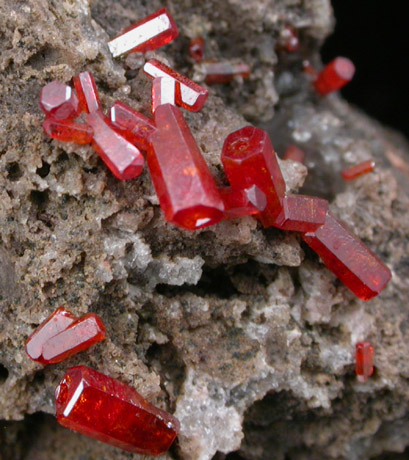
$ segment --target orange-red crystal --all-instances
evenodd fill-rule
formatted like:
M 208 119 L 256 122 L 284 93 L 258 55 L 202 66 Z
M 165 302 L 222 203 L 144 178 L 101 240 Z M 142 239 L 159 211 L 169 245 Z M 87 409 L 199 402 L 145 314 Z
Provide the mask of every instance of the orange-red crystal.
M 373 171 L 375 167 L 375 163 L 373 160 L 370 160 L 354 165 L 342 171 L 341 174 L 344 180 L 350 181 Z
M 313 83 L 317 92 L 321 95 L 326 95 L 340 89 L 352 80 L 355 72 L 355 67 L 351 60 L 343 57 L 338 57 L 324 67 L 324 68 L 318 75 L 316 79 Z
M 83 123 L 79 123 L 69 120 L 57 120 L 53 118 L 46 118 L 43 124 L 44 132 L 51 138 L 67 142 L 73 142 L 80 145 L 85 144 L 89 144 L 92 142 L 93 134 L 93 128 Z
M 356 344 L 355 363 L 355 370 L 357 377 L 359 381 L 364 382 L 373 374 L 373 347 L 370 342 L 363 341 Z

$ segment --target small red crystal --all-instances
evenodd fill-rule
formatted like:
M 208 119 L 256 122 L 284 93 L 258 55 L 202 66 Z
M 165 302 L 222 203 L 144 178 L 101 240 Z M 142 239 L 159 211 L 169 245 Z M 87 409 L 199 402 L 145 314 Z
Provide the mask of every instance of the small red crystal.
M 57 120 L 48 117 L 43 123 L 44 132 L 51 138 L 67 142 L 73 142 L 77 144 L 91 144 L 93 136 L 93 128 L 83 123 L 77 123 L 73 121 Z
M 78 97 L 81 109 L 83 112 L 90 113 L 101 110 L 101 105 L 98 92 L 94 78 L 90 72 L 84 72 L 74 77 L 73 81 Z
M 287 149 L 283 157 L 284 161 L 289 159 L 296 162 L 303 163 L 305 162 L 305 152 L 296 146 L 294 145 L 290 145 Z
M 370 160 L 354 165 L 342 171 L 341 174 L 344 180 L 350 181 L 368 173 L 373 171 L 375 167 L 375 163 L 373 160 Z
M 239 76 L 245 78 L 249 78 L 251 70 L 249 66 L 245 63 L 236 63 L 213 61 L 203 61 L 202 65 L 204 69 L 205 75 L 205 83 L 209 85 L 215 84 L 226 83 L 233 81 L 235 77 Z
M 154 406 L 145 400 L 135 389 L 121 382 L 85 366 L 69 368 L 55 391 L 56 413 L 57 421 L 63 426 L 82 434 L 131 452 L 151 456 L 155 456 L 165 453 L 174 441 L 180 428 L 178 420 L 170 414 Z
M 352 80 L 355 72 L 355 66 L 350 59 L 342 57 L 338 57 L 324 67 L 324 68 L 318 75 L 313 84 L 320 95 L 326 95 L 340 89 Z
M 129 107 L 120 101 L 116 101 L 111 109 L 110 115 L 112 125 L 129 141 L 134 144 L 140 149 L 144 151 L 147 151 L 149 145 L 148 138 L 156 129 L 154 124 L 151 119 Z
M 391 272 L 372 252 L 367 246 L 354 235 L 351 232 L 348 228 L 329 213 L 327 213 L 325 224 L 320 227 L 314 232 L 306 233 L 303 237 L 304 241 L 319 255 L 323 263 L 358 297 L 363 300 L 369 300 L 379 294 L 387 285 L 391 277 Z
M 220 188 L 219 191 L 223 201 L 225 209 L 224 213 L 224 217 L 228 219 L 258 214 L 259 212 L 264 210 L 266 205 L 266 196 L 258 187 L 254 186 L 249 189 L 243 190 L 239 190 L 228 187 Z
M 152 87 L 152 113 L 156 112 L 156 108 L 160 105 L 168 103 L 175 105 L 175 80 L 171 78 L 167 77 L 158 77 L 153 80 Z
M 40 105 L 44 113 L 48 116 L 50 116 L 57 120 L 67 120 L 75 118 L 78 116 L 80 111 L 78 98 L 73 89 L 69 86 L 57 81 L 53 81 L 42 88 L 40 95 Z
M 180 74 L 156 59 L 152 59 L 145 64 L 143 70 L 150 78 L 169 77 L 175 80 L 176 84 L 176 104 L 188 110 L 195 112 L 199 111 L 203 107 L 208 95 L 208 91 L 188 78 Z
M 355 370 L 357 377 L 359 381 L 364 383 L 373 373 L 373 347 L 368 341 L 363 341 L 356 344 L 355 366 Z
M 172 17 L 166 8 L 162 8 L 144 19 L 126 28 L 119 36 L 108 42 L 108 46 L 113 56 L 117 57 L 125 53 L 138 52 L 144 53 L 148 51 L 152 51 L 165 45 L 171 42 L 178 36 L 179 32 L 176 24 Z
M 46 364 L 42 357 L 43 347 L 44 343 L 48 340 L 64 330 L 77 320 L 77 318 L 63 307 L 59 307 L 43 322 L 35 330 L 26 341 L 25 348 L 27 355 L 33 360 Z
M 300 44 L 297 32 L 292 26 L 286 24 L 280 32 L 278 40 L 278 48 L 287 52 L 291 53 L 297 51 L 299 48 Z
M 267 133 L 260 129 L 248 126 L 230 134 L 225 141 L 221 157 L 225 172 L 232 187 L 239 190 L 247 189 L 256 186 L 266 195 L 267 203 L 265 210 L 256 216 L 266 228 L 274 224 L 275 220 L 282 210 L 282 204 L 285 194 L 285 183 L 272 145 Z
M 195 37 L 190 40 L 189 47 L 189 53 L 192 58 L 197 62 L 201 62 L 203 60 L 204 54 L 204 41 L 202 37 Z
M 277 218 L 274 225 L 275 226 L 283 230 L 301 232 L 312 232 L 325 223 L 326 218 L 326 214 L 328 210 L 328 202 L 327 200 L 315 197 L 300 195 L 289 195 L 284 198 L 282 211 Z
M 138 177 L 142 172 L 144 163 L 144 159 L 138 148 L 127 140 L 112 127 L 109 119 L 105 117 L 103 113 L 99 111 L 95 111 L 86 116 L 86 122 L 94 129 L 94 135 L 92 145 L 105 164 L 110 169 L 114 176 L 121 180 L 129 180 Z
M 206 163 L 180 110 L 171 104 L 165 104 L 158 107 L 155 113 L 154 118 L 157 129 L 151 136 L 147 158 L 147 162 L 160 204 L 166 218 L 169 222 L 189 230 L 193 230 L 214 224 L 222 219 L 224 208 L 223 203 L 213 178 Z

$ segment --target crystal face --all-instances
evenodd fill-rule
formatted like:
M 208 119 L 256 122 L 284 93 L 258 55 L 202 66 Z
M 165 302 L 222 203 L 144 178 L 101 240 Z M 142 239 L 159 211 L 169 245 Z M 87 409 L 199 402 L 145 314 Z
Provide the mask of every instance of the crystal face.
M 349 59 L 342 57 L 338 57 L 324 67 L 324 68 L 318 75 L 316 79 L 313 83 L 317 92 L 321 95 L 326 95 L 340 89 L 352 80 L 355 72 L 355 66 Z
M 144 53 L 148 51 L 152 51 L 165 45 L 171 42 L 178 36 L 179 32 L 176 24 L 172 17 L 165 7 L 125 29 L 121 34 L 109 42 L 108 46 L 114 58 L 127 53 L 136 52 L 140 52 Z
M 154 113 L 159 105 L 167 104 L 167 103 L 175 105 L 175 80 L 168 77 L 158 77 L 153 80 L 152 87 L 152 113 Z
M 391 277 L 390 270 L 372 252 L 368 247 L 347 229 L 345 225 L 339 221 L 329 213 L 327 213 L 325 224 L 320 227 L 314 232 L 310 232 L 303 235 L 304 240 L 320 257 L 325 266 L 330 270 L 358 297 L 363 300 L 369 300 L 380 293 L 387 285 Z
M 143 70 L 150 78 L 167 77 L 171 78 L 175 80 L 176 88 L 175 101 L 177 105 L 194 112 L 198 111 L 203 107 L 208 96 L 208 91 L 188 78 L 180 74 L 156 59 L 150 59 L 144 66 Z
M 341 174 L 344 180 L 349 181 L 357 178 L 373 171 L 375 167 L 375 163 L 373 160 L 370 160 L 354 165 L 342 171 Z
M 43 123 L 44 132 L 51 138 L 67 142 L 73 142 L 77 144 L 91 144 L 93 136 L 93 128 L 83 123 L 77 123 L 73 121 L 57 120 L 51 118 L 47 118 Z
M 84 72 L 74 77 L 73 81 L 78 96 L 80 107 L 83 112 L 90 113 L 101 110 L 102 109 L 95 81 L 91 73 L 87 72 Z
M 373 347 L 370 343 L 366 341 L 356 343 L 355 364 L 355 370 L 357 377 L 359 381 L 364 383 L 373 373 Z
M 239 190 L 228 187 L 220 188 L 219 192 L 223 201 L 225 210 L 224 213 L 224 218 L 228 219 L 257 214 L 265 208 L 266 204 L 266 199 L 265 195 L 261 190 L 254 186 L 252 188 L 245 190 Z
M 230 134 L 225 141 L 221 157 L 224 169 L 230 184 L 234 188 L 239 190 L 248 189 L 256 185 L 265 195 L 267 202 L 265 209 L 256 216 L 266 228 L 274 224 L 275 220 L 282 210 L 282 204 L 285 194 L 285 183 L 278 162 L 277 158 L 270 140 L 266 132 L 260 129 L 249 126 Z
M 204 54 L 204 41 L 202 37 L 195 37 L 190 40 L 189 47 L 189 53 L 192 58 L 197 62 L 201 62 L 203 60 Z
M 283 157 L 284 161 L 289 159 L 296 162 L 303 163 L 305 162 L 305 152 L 298 147 L 294 145 L 290 145 L 285 152 L 285 153 Z
M 181 112 L 178 108 L 170 104 L 164 104 L 157 108 L 154 118 L 157 129 L 150 138 L 151 143 L 148 151 L 147 162 L 158 198 L 166 220 L 188 230 L 193 230 L 217 223 L 223 216 L 224 206 L 211 173 Z
M 205 75 L 205 80 L 206 84 L 210 85 L 214 84 L 227 83 L 233 81 L 234 78 L 238 76 L 245 78 L 248 78 L 250 75 L 250 67 L 245 63 L 232 63 L 228 62 L 208 61 L 203 61 L 202 65 L 204 69 Z
M 56 390 L 55 397 L 57 421 L 63 426 L 82 434 L 134 453 L 153 456 L 161 455 L 167 451 L 175 439 L 180 428 L 178 420 L 170 414 L 154 406 L 148 402 L 133 388 L 114 379 L 85 366 L 79 366 L 68 369 Z
M 46 115 L 55 119 L 56 120 L 67 120 L 76 118 L 80 112 L 78 99 L 73 89 L 69 86 L 57 81 L 53 81 L 42 88 L 40 95 L 40 104 L 41 108 Z

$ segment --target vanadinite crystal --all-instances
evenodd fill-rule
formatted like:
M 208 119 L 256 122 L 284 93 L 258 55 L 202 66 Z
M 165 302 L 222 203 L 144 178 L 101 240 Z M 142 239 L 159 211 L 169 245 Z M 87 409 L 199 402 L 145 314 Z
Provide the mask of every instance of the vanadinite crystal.
M 349 181 L 357 178 L 373 171 L 375 167 L 375 163 L 373 160 L 370 160 L 354 165 L 346 169 L 341 172 L 343 179 Z
M 278 40 L 278 48 L 287 52 L 291 53 L 297 51 L 299 48 L 300 44 L 297 32 L 292 26 L 286 24 L 280 32 Z
M 87 113 L 91 113 L 96 111 L 101 110 L 101 104 L 99 98 L 98 92 L 95 81 L 91 73 L 87 72 L 84 72 L 74 77 L 73 81 L 78 97 L 81 109 L 83 111 Z
M 357 377 L 360 382 L 365 382 L 373 373 L 373 347 L 370 343 L 366 341 L 356 343 L 355 364 L 355 370 Z
M 318 75 L 316 79 L 313 83 L 318 93 L 322 95 L 325 95 L 340 89 L 352 80 L 355 72 L 355 66 L 348 58 L 338 57 L 324 67 L 324 68 Z
M 219 188 L 219 192 L 223 201 L 225 209 L 224 214 L 225 218 L 234 218 L 257 214 L 265 209 L 266 203 L 266 196 L 258 187 L 254 186 L 249 189 L 243 190 L 234 189 L 230 187 Z
M 93 129 L 89 126 L 85 124 L 72 121 L 56 120 L 52 118 L 47 118 L 43 123 L 44 132 L 50 137 L 62 141 L 69 142 L 73 142 L 77 144 L 88 144 L 92 142 L 93 134 Z
M 197 62 L 201 62 L 203 60 L 204 54 L 204 39 L 201 37 L 195 37 L 190 40 L 189 47 L 189 53 L 192 58 Z
M 117 57 L 123 54 L 131 52 L 140 52 L 144 53 L 148 51 L 152 51 L 169 43 L 177 37 L 179 32 L 175 22 L 166 8 L 162 8 L 151 15 L 125 29 L 119 36 L 108 42 L 108 46 L 113 56 Z
M 48 116 L 50 116 L 57 120 L 66 119 L 66 120 L 76 118 L 79 114 L 79 101 L 73 89 L 69 86 L 57 81 L 53 81 L 42 88 L 40 95 L 40 105 L 44 113 Z
M 275 220 L 282 210 L 282 204 L 285 194 L 285 183 L 271 142 L 266 132 L 260 129 L 248 126 L 230 134 L 225 141 L 221 157 L 225 172 L 230 183 L 233 188 L 241 190 L 250 188 L 255 185 L 266 195 L 267 203 L 265 210 L 256 216 L 266 228 L 274 224 Z
M 202 108 L 208 96 L 208 91 L 188 78 L 180 74 L 156 59 L 152 59 L 145 64 L 143 70 L 150 78 L 169 77 L 175 80 L 176 86 L 176 96 L 175 100 L 176 104 L 188 110 L 196 112 Z
M 193 230 L 217 223 L 223 218 L 224 205 L 211 173 L 181 112 L 178 108 L 170 104 L 158 106 L 154 118 L 157 129 L 152 135 L 150 139 L 151 144 L 148 151 L 147 160 L 153 183 L 166 219 L 170 222 L 188 230 Z
M 179 421 L 170 414 L 157 408 L 148 402 L 133 388 L 114 379 L 85 366 L 78 366 L 68 370 L 56 390 L 55 396 L 57 421 L 63 426 L 85 435 L 134 453 L 155 456 L 165 453 L 169 448 L 175 439 L 179 430 Z
M 320 257 L 323 263 L 358 297 L 363 300 L 368 300 L 379 294 L 385 287 L 389 281 L 391 276 L 390 270 L 372 253 L 369 248 L 346 228 L 346 226 L 329 213 L 327 213 L 325 224 L 320 227 L 314 232 L 309 232 L 302 236 L 304 240 Z
M 299 162 L 300 163 L 304 163 L 305 161 L 305 152 L 296 146 L 294 145 L 290 145 L 285 152 L 283 159 L 287 160 L 290 159 L 293 161 Z
M 235 77 L 239 76 L 247 79 L 250 75 L 250 67 L 245 63 L 232 63 L 228 62 L 208 61 L 203 61 L 202 65 L 204 69 L 205 75 L 205 81 L 208 85 L 231 82 Z
M 162 105 L 167 103 L 175 105 L 175 80 L 168 77 L 158 77 L 153 80 L 152 87 L 152 113 L 154 113 L 159 105 Z
M 94 135 L 92 145 L 101 158 L 114 175 L 116 177 L 121 180 L 129 180 L 138 177 L 142 172 L 144 163 L 144 159 L 138 148 L 126 139 L 113 128 L 109 119 L 100 111 L 95 111 L 86 116 L 86 122 L 94 129 Z

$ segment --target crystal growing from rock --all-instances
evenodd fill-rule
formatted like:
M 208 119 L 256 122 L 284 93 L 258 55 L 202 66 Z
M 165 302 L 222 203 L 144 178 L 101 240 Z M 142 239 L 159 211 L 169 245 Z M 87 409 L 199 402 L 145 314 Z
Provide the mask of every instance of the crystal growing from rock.
M 355 370 L 357 377 L 358 381 L 362 382 L 362 383 L 366 382 L 369 377 L 373 374 L 373 347 L 370 342 L 364 341 L 356 343 L 355 364 Z

